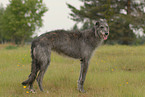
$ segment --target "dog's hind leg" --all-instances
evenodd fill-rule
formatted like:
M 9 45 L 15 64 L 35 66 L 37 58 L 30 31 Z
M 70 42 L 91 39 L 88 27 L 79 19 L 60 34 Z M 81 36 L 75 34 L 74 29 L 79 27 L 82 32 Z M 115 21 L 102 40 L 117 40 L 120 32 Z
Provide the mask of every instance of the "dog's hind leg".
M 37 66 L 40 65 L 36 63 L 36 70 L 35 75 L 36 75 L 34 79 L 30 84 L 29 82 L 29 88 L 31 93 L 35 93 L 35 90 L 33 88 L 33 84 L 36 78 L 37 74 L 37 72 L 38 72 L 40 68 Z M 31 76 L 31 75 L 32 74 L 28 75 Z M 33 69 L 33 68 L 32 67 L 32 69 Z
M 45 53 L 42 52 L 41 54 L 43 54 L 43 57 L 41 59 L 40 71 L 38 75 L 37 80 L 39 87 L 41 91 L 44 91 L 42 86 L 42 82 L 43 78 L 48 66 L 49 66 L 50 62 L 51 49 L 47 49 L 47 52 L 44 48 L 45 52 L 44 50 Z
M 22 82 L 22 85 L 29 85 L 30 92 L 34 93 L 35 91 L 33 89 L 33 84 L 36 78 L 37 74 L 37 73 L 39 70 L 39 64 L 37 64 L 37 62 L 36 57 L 34 53 L 35 53 L 35 48 L 32 48 L 32 60 L 31 73 L 29 76 L 29 77 L 26 81 Z

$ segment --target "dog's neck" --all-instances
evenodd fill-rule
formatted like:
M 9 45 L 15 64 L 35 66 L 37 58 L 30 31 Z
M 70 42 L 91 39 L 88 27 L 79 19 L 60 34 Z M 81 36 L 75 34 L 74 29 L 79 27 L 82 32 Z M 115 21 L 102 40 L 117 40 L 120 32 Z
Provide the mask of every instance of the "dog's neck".
M 82 34 L 85 39 L 86 39 L 85 42 L 89 44 L 90 45 L 91 45 L 93 49 L 94 49 L 101 45 L 103 42 L 104 41 L 103 38 L 102 38 L 99 36 L 95 35 L 96 28 L 95 30 L 94 26 L 93 28 L 82 31 L 83 34 Z M 88 42 L 90 41 L 96 41 L 94 42 Z M 93 43 L 91 44 L 88 43 Z
M 94 41 L 97 41 L 95 42 L 96 44 L 94 45 L 96 49 L 98 47 L 104 42 L 104 40 L 99 34 L 97 29 L 95 28 L 97 27 L 93 27 L 92 30 L 93 35 L 94 33 Z

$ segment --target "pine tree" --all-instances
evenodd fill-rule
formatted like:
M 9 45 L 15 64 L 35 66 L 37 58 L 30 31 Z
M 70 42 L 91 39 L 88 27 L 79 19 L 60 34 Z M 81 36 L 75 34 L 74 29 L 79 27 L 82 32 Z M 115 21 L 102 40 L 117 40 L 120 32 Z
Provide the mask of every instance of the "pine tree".
M 72 12 L 70 13 L 71 19 L 77 22 L 77 23 L 81 22 L 84 24 L 89 21 L 89 22 L 91 26 L 92 21 L 95 21 L 101 18 L 106 19 L 110 27 L 110 34 L 109 38 L 110 42 L 115 42 L 123 44 L 130 44 L 136 39 L 136 35 L 133 32 L 133 28 L 136 29 L 143 28 L 145 31 L 145 17 L 144 19 L 145 13 L 143 9 L 144 9 L 145 3 L 143 2 L 137 2 L 130 0 L 81 0 L 82 3 L 83 1 L 83 6 L 80 7 L 80 9 L 77 9 L 73 6 L 69 4 L 67 4 L 69 8 L 70 8 Z

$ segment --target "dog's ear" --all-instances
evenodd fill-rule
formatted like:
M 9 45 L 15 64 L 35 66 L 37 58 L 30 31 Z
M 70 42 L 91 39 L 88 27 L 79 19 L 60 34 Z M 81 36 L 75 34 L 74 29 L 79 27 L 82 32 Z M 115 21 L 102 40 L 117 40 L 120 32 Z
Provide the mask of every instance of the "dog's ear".
M 104 18 L 104 22 L 107 22 L 106 18 L 105 20 Z
M 101 22 L 97 21 L 96 20 L 94 28 L 95 30 L 95 36 L 98 37 L 97 32 L 97 28 L 99 27 L 100 23 Z

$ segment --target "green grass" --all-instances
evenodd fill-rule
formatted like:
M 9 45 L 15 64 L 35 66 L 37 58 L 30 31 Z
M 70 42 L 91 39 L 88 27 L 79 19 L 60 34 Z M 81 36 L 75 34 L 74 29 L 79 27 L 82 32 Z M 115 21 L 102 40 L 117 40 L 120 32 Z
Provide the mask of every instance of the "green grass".
M 87 93 L 79 93 L 77 90 L 77 82 L 79 75 L 80 68 L 80 64 L 79 60 L 74 59 L 61 56 L 53 52 L 51 58 L 51 63 L 44 77 L 43 84 L 44 88 L 47 93 L 41 93 L 36 82 L 34 83 L 34 87 L 37 93 L 36 94 L 26 93 L 29 89 L 24 89 L 20 82 L 26 80 L 30 72 L 31 67 L 30 46 L 18 47 L 14 49 L 8 49 L 0 44 L 0 97 L 145 97 L 145 46 L 122 46 L 118 45 L 110 46 L 105 45 L 98 48 L 92 57 L 86 79 L 84 87 Z

